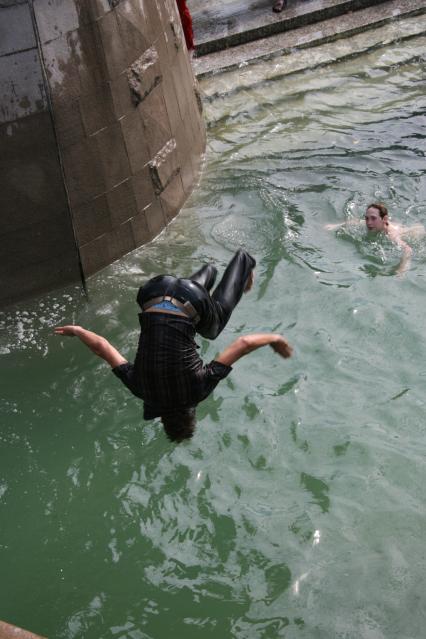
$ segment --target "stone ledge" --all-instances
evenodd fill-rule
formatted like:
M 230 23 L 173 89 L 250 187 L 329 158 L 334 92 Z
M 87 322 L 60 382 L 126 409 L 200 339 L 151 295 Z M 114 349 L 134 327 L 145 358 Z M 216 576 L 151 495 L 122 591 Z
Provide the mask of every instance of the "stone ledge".
M 247 64 L 278 55 L 292 53 L 297 50 L 321 45 L 332 41 L 351 36 L 370 29 L 374 29 L 397 19 L 399 20 L 426 13 L 426 8 L 423 0 L 391 0 L 376 7 L 370 7 L 359 11 L 320 22 L 256 41 L 202 57 L 193 61 L 194 71 L 199 79 L 215 73 L 231 70 Z M 423 33 L 422 29 L 416 28 L 412 35 Z M 409 33 L 401 36 L 410 37 Z M 400 36 L 396 33 L 395 40 Z
M 250 5 L 247 0 L 236 0 L 224 6 L 197 13 L 193 16 L 194 31 L 196 38 L 196 56 L 199 57 L 228 48 L 280 33 L 342 15 L 346 13 L 382 3 L 386 0 L 306 0 L 302 3 L 298 0 L 288 0 L 287 9 L 277 14 L 272 12 L 271 8 L 272 2 L 268 0 Z
M 44 638 L 22 629 L 7 623 L 0 621 L 0 639 L 44 639 Z

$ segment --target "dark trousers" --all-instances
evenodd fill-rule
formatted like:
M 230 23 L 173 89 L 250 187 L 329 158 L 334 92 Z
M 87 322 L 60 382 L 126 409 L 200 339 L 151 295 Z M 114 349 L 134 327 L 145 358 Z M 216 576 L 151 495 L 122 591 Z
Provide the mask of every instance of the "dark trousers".
M 141 308 L 153 298 L 164 296 L 173 296 L 184 304 L 187 300 L 194 306 L 200 318 L 196 326 L 196 331 L 206 338 L 213 339 L 221 332 L 226 325 L 235 307 L 240 300 L 250 275 L 256 264 L 256 260 L 245 251 L 241 249 L 234 256 L 228 265 L 222 278 L 212 294 L 209 293 L 215 282 L 217 275 L 217 269 L 212 265 L 205 265 L 189 278 L 178 278 L 168 275 L 161 275 L 153 278 L 145 285 L 139 289 L 137 300 Z

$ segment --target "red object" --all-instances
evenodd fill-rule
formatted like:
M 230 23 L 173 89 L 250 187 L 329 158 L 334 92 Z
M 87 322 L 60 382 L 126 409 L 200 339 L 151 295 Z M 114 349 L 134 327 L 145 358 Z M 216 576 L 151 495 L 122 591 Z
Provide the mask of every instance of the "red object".
M 193 50 L 195 47 L 193 36 L 192 19 L 188 8 L 185 0 L 177 0 L 177 4 L 185 37 L 187 47 L 189 51 Z

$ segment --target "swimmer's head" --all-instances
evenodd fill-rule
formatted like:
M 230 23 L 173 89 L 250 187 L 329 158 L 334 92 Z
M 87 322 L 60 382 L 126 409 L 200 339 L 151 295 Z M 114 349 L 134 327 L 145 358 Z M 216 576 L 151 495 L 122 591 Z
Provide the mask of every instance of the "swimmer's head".
M 190 408 L 177 411 L 169 415 L 161 417 L 164 429 L 169 440 L 178 443 L 182 442 L 183 440 L 192 438 L 195 431 L 196 423 L 196 413 L 195 408 Z
M 365 215 L 365 220 L 368 231 L 385 231 L 389 225 L 388 212 L 386 206 L 382 203 L 372 203 L 367 207 Z

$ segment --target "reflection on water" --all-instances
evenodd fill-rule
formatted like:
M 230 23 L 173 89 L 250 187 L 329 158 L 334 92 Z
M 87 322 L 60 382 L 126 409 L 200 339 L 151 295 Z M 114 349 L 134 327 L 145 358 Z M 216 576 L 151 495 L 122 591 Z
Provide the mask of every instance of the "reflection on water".
M 338 639 L 422 637 L 424 632 L 424 557 L 425 407 L 426 349 L 423 337 L 426 263 L 423 244 L 416 245 L 411 269 L 402 281 L 391 274 L 398 255 L 385 239 L 369 241 L 361 231 L 329 233 L 323 225 L 362 217 L 366 204 L 376 199 L 386 202 L 395 221 L 408 224 L 426 223 L 424 144 L 424 38 L 419 38 L 339 65 L 260 84 L 209 103 L 210 129 L 208 159 L 202 184 L 178 219 L 151 245 L 130 255 L 90 280 L 88 301 L 75 287 L 49 295 L 0 314 L 2 371 L 1 388 L 0 540 L 2 617 L 50 637 L 65 639 L 198 637 Z M 141 406 L 79 342 L 52 337 L 52 326 L 71 320 L 106 335 L 131 359 L 139 336 L 135 295 L 140 282 L 162 271 L 188 274 L 208 259 L 224 268 L 233 250 L 241 244 L 254 253 L 259 262 L 254 292 L 245 296 L 226 330 L 213 344 L 200 339 L 202 357 L 211 358 L 238 334 L 250 331 L 282 331 L 296 347 L 293 361 L 284 362 L 265 349 L 243 360 L 198 411 L 199 427 L 193 442 L 176 447 L 167 442 L 158 424 L 143 423 Z

